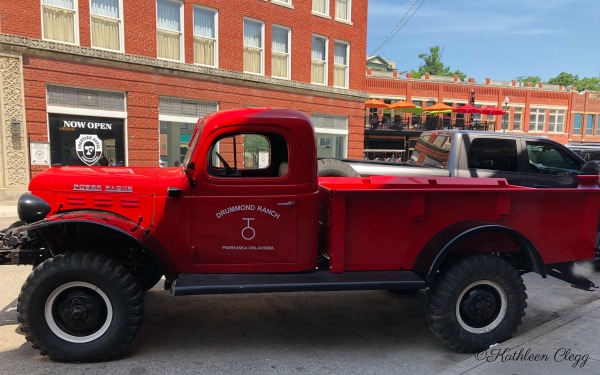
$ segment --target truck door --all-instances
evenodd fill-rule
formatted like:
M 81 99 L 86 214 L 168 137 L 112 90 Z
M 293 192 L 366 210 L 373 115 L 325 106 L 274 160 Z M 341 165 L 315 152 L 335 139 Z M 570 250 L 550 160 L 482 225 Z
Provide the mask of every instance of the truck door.
M 291 141 L 291 135 L 282 130 L 284 134 L 274 133 L 270 131 L 247 133 L 226 133 L 214 139 L 207 152 L 207 159 L 201 188 L 194 189 L 192 213 L 192 244 L 194 249 L 194 263 L 206 265 L 239 265 L 234 269 L 240 272 L 246 270 L 245 265 L 293 263 L 297 260 L 297 215 L 296 174 L 293 160 L 288 160 L 288 145 Z
M 525 142 L 527 175 L 529 176 L 529 184 L 523 184 L 524 186 L 543 187 L 577 187 L 578 183 L 576 178 L 583 163 L 577 156 L 560 144 L 556 144 L 542 140 L 526 140 Z

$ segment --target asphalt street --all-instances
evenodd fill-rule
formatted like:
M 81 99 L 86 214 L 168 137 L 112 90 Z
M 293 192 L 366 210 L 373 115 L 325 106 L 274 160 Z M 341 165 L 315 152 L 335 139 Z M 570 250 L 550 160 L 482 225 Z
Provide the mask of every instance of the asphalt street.
M 430 333 L 424 316 L 425 292 L 395 293 L 384 291 L 283 293 L 174 297 L 162 291 L 162 283 L 145 294 L 145 321 L 134 343 L 121 358 L 101 363 L 55 363 L 40 355 L 25 339 L 18 329 L 16 307 L 20 287 L 30 271 L 30 266 L 1 266 L 0 274 L 0 374 L 131 374 L 406 374 L 435 374 L 474 356 L 457 353 L 447 348 Z M 516 335 L 521 334 L 600 298 L 600 291 L 587 292 L 572 288 L 569 284 L 551 278 L 543 279 L 534 273 L 524 276 L 529 296 L 525 319 Z M 600 285 L 600 273 L 591 273 L 591 279 Z M 5 227 L 12 221 L 2 218 L 0 226 Z

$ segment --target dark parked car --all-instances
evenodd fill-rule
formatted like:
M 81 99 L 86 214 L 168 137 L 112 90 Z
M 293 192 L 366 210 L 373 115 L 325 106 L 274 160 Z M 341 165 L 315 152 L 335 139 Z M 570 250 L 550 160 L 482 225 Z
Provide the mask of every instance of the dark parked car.
M 596 160 L 600 160 L 600 147 L 572 145 L 567 145 L 568 148 L 581 157 L 584 161 Z

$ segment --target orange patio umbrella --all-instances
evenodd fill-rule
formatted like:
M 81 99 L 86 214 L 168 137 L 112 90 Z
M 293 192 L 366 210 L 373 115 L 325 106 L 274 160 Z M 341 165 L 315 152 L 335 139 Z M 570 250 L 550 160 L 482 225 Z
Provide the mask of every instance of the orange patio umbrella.
M 423 109 L 425 112 L 438 111 L 452 111 L 453 107 L 451 106 L 449 106 L 441 102 L 439 102 L 431 106 L 427 107 Z
M 366 108 L 383 108 L 387 109 L 389 106 L 385 103 L 379 100 L 375 99 L 370 99 L 364 102 Z
M 401 109 L 414 108 L 418 107 L 414 104 L 401 100 L 389 105 L 388 109 Z

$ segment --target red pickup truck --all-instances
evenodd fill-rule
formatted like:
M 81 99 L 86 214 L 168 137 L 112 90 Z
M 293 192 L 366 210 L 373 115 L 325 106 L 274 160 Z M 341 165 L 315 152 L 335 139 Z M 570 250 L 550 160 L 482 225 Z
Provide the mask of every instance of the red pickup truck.
M 121 353 L 133 340 L 142 322 L 144 293 L 164 276 L 164 288 L 175 296 L 196 294 L 395 289 L 428 289 L 426 312 L 431 331 L 449 346 L 464 353 L 483 350 L 512 336 L 524 315 L 527 299 L 521 274 L 529 272 L 555 276 L 583 289 L 596 287 L 590 281 L 572 272 L 574 261 L 591 259 L 595 253 L 600 197 L 600 189 L 538 189 L 508 185 L 505 179 L 477 179 L 412 177 L 317 177 L 315 134 L 309 119 L 303 113 L 287 110 L 249 108 L 216 113 L 198 121 L 185 158 L 180 167 L 53 167 L 31 179 L 30 192 L 19 199 L 18 210 L 21 221 L 0 232 L 0 264 L 33 264 L 33 271 L 25 282 L 18 300 L 18 322 L 27 339 L 43 354 L 60 361 L 103 361 Z

